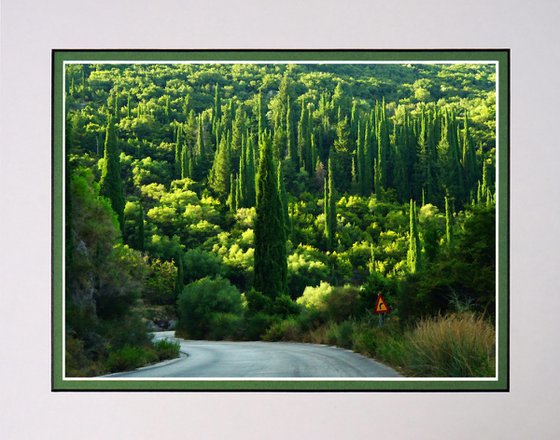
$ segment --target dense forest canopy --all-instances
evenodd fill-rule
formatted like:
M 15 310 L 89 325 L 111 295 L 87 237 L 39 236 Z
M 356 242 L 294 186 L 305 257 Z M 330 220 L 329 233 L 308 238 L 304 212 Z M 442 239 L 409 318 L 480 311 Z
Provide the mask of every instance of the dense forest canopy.
M 404 325 L 422 318 L 467 307 L 493 318 L 495 293 L 495 243 L 496 73 L 494 64 L 278 64 L 68 64 L 65 73 L 67 216 L 67 367 L 76 374 L 98 374 L 117 350 L 148 342 L 141 322 L 179 316 L 178 330 L 191 337 L 259 338 L 280 320 L 310 310 L 326 312 L 313 323 L 366 318 L 381 291 L 391 303 L 394 318 Z M 329 299 L 321 310 L 320 296 Z

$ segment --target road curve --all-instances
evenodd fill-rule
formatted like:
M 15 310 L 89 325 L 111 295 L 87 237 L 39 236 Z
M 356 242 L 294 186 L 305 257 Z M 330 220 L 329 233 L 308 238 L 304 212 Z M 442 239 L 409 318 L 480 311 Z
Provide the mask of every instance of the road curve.
M 156 339 L 166 338 L 180 342 L 181 358 L 127 372 L 113 374 L 108 377 L 130 377 L 161 378 L 180 377 L 191 378 L 195 377 L 208 378 L 310 378 L 399 377 L 398 373 L 386 366 L 351 351 L 328 346 L 301 343 L 267 342 L 195 341 L 173 338 L 174 332 L 157 332 Z

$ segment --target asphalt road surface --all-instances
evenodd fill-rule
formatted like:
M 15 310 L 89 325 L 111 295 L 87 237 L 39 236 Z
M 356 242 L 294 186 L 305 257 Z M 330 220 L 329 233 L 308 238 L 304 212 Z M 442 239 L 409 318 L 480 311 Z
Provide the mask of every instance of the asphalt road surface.
M 142 368 L 129 372 L 113 374 L 109 377 L 136 377 L 157 378 L 162 377 L 247 378 L 295 378 L 316 377 L 329 378 L 360 377 L 399 377 L 398 373 L 386 366 L 351 351 L 328 346 L 310 344 L 275 342 L 190 341 L 173 338 L 174 332 L 156 332 L 156 339 L 166 338 L 180 342 L 181 358 Z

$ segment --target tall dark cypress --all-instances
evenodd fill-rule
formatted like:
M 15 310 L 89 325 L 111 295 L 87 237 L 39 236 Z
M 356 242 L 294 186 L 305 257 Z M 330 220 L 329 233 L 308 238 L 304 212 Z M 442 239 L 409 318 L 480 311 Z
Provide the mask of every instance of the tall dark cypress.
M 297 166 L 298 164 L 298 154 L 297 143 L 295 135 L 293 116 L 292 108 L 290 98 L 288 95 L 287 107 L 286 120 L 286 132 L 287 152 L 287 156 L 289 160 L 293 162 Z
M 304 102 L 302 102 L 302 107 L 299 121 L 297 127 L 297 140 L 298 160 L 298 164 L 300 168 L 305 166 L 306 138 L 307 127 L 306 108 Z
M 244 199 L 247 207 L 255 206 L 256 202 L 256 180 L 255 157 L 255 153 L 253 145 L 253 140 L 252 136 L 247 136 L 247 144 L 245 152 L 245 168 L 244 189 L 245 187 Z
M 410 203 L 410 214 L 409 237 L 408 262 L 410 272 L 415 273 L 419 271 L 421 267 L 421 247 L 420 243 L 417 223 L 416 208 L 416 204 L 411 198 Z
M 174 178 L 177 179 L 181 178 L 181 174 L 182 166 L 181 159 L 183 147 L 182 142 L 182 127 L 178 126 L 176 134 L 176 142 L 174 148 Z
M 289 235 L 290 227 L 290 219 L 288 209 L 288 202 L 283 171 L 282 163 L 278 161 L 277 174 L 277 178 L 278 184 L 277 182 L 279 196 L 282 204 L 282 209 L 284 218 L 284 222 L 286 229 L 286 234 Z
M 277 183 L 276 168 L 273 157 L 271 142 L 269 135 L 263 135 L 260 144 L 260 157 L 257 182 L 257 197 L 255 227 L 254 278 L 254 288 L 270 298 L 274 298 L 287 293 L 287 261 L 286 234 L 283 211 Z
M 113 118 L 109 114 L 106 132 L 104 151 L 104 159 L 100 182 L 100 194 L 109 198 L 112 207 L 116 214 L 120 225 L 121 231 L 124 229 L 124 209 L 125 201 L 121 173 L 120 156 Z
M 257 103 L 257 117 L 258 125 L 257 142 L 260 146 L 261 139 L 263 135 L 264 131 L 266 127 L 265 108 L 264 99 L 262 93 L 263 92 L 259 92 Z
M 212 114 L 212 134 L 216 137 L 219 143 L 219 127 L 222 115 L 220 91 L 219 84 L 215 84 L 215 89 L 214 104 Z
M 334 176 L 332 158 L 329 157 L 327 175 L 325 178 L 324 191 L 324 205 L 325 227 L 325 234 L 327 250 L 333 250 L 335 241 L 337 225 L 336 202 L 335 198 L 336 196 L 336 191 L 334 187 Z
M 142 205 L 140 202 L 139 207 L 138 218 L 137 245 L 137 249 L 142 252 L 143 252 L 145 248 L 144 217 L 144 210 Z
M 446 226 L 446 243 L 448 248 L 453 248 L 453 215 L 450 201 L 448 196 L 446 194 L 445 199 L 445 204 Z
M 223 136 L 216 151 L 214 161 L 209 175 L 208 182 L 213 191 L 224 200 L 229 193 L 230 176 L 232 171 L 231 166 L 229 147 L 226 136 Z
M 190 160 L 191 160 L 190 155 L 189 149 L 186 143 L 184 143 L 182 148 L 181 155 L 181 178 L 184 179 L 188 177 L 191 177 L 190 172 L 191 171 Z

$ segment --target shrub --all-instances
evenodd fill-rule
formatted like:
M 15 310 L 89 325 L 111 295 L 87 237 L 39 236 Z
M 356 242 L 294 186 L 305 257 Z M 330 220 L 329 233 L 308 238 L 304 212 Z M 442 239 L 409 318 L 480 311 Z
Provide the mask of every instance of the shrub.
M 322 325 L 326 321 L 321 313 L 314 309 L 309 309 L 303 308 L 299 314 L 296 318 L 301 331 L 306 332 L 316 329 Z
M 109 371 L 113 372 L 124 371 L 128 371 L 158 360 L 156 353 L 154 351 L 148 350 L 142 347 L 125 346 L 118 350 L 111 352 L 110 353 L 106 364 Z
M 297 303 L 303 306 L 308 309 L 314 309 L 322 312 L 326 311 L 326 297 L 332 292 L 333 288 L 329 283 L 325 282 L 321 282 L 319 286 L 315 287 L 311 286 L 307 286 L 304 290 L 303 295 L 296 300 Z
M 184 278 L 184 282 L 187 284 L 206 277 L 216 277 L 224 274 L 225 268 L 219 255 L 196 248 L 186 251 L 183 256 Z
M 161 339 L 153 343 L 154 348 L 160 361 L 168 359 L 172 359 L 179 356 L 180 344 L 176 342 L 165 339 Z
M 287 319 L 274 323 L 266 332 L 263 336 L 263 340 L 270 341 L 302 341 L 302 334 L 298 322 L 295 318 L 287 318 Z
M 251 340 L 259 340 L 264 334 L 270 326 L 274 323 L 275 319 L 270 315 L 264 312 L 259 312 L 252 314 L 245 316 L 245 330 L 244 334 L 246 339 Z
M 325 304 L 326 311 L 330 319 L 339 323 L 352 317 L 357 317 L 364 313 L 359 289 L 348 285 L 343 287 L 335 287 L 323 300 Z
M 242 336 L 242 327 L 243 321 L 242 316 L 232 313 L 216 313 L 211 316 L 211 328 L 208 337 L 213 340 L 220 340 L 229 339 L 233 340 L 238 339 Z
M 288 295 L 281 295 L 273 299 L 271 313 L 283 318 L 299 314 L 300 308 L 296 302 L 291 299 Z
M 247 302 L 247 306 L 250 313 L 266 312 L 270 310 L 272 303 L 269 297 L 265 296 L 260 292 L 254 289 L 250 289 L 245 295 Z
M 408 357 L 409 366 L 416 374 L 430 377 L 434 376 L 457 377 L 476 377 L 493 376 L 495 372 L 495 328 L 480 316 L 470 313 L 461 314 L 453 314 L 433 319 L 422 320 L 412 332 L 407 335 Z
M 179 320 L 177 324 L 177 330 L 180 335 L 190 338 L 199 339 L 210 337 L 213 325 L 213 315 L 223 313 L 241 316 L 242 312 L 242 299 L 240 294 L 236 287 L 232 286 L 228 280 L 220 278 L 213 279 L 209 278 L 204 278 L 186 286 L 180 295 L 178 301 Z
M 337 326 L 336 333 L 336 345 L 339 347 L 348 348 L 352 348 L 353 345 L 354 327 L 351 321 L 345 321 Z

